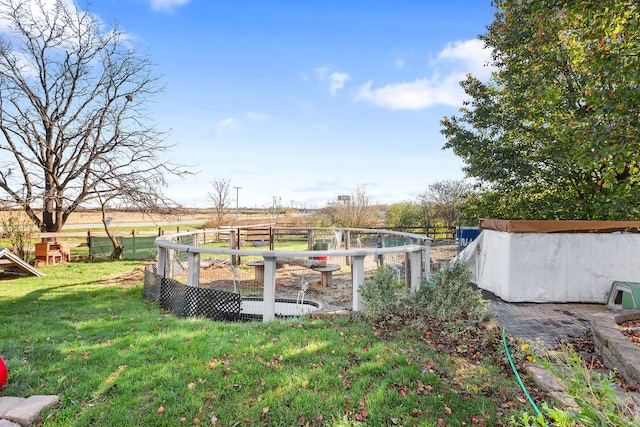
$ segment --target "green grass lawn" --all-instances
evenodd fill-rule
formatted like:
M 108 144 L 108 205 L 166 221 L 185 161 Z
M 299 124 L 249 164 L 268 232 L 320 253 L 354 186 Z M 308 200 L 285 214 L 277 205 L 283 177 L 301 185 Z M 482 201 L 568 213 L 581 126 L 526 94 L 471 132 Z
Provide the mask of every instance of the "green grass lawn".
M 42 413 L 45 426 L 144 426 L 209 425 L 232 426 L 349 426 L 353 425 L 482 426 L 508 425 L 509 416 L 526 408 L 519 388 L 510 373 L 488 355 L 472 359 L 437 352 L 425 337 L 409 326 L 384 334 L 358 318 L 304 319 L 266 323 L 218 323 L 203 319 L 179 319 L 142 299 L 141 264 L 134 262 L 77 263 L 41 268 L 47 276 L 0 281 L 0 353 L 8 366 L 10 378 L 0 395 L 24 397 L 35 394 L 57 394 L 61 402 Z

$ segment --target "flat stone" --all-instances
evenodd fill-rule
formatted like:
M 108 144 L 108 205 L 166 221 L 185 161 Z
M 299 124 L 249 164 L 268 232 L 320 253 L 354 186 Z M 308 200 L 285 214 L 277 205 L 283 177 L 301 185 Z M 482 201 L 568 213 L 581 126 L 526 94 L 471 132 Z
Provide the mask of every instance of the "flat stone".
M 21 427 L 20 425 L 8 420 L 4 419 L 0 419 L 0 427 Z
M 553 373 L 539 366 L 527 364 L 526 369 L 528 373 L 534 381 L 537 386 L 549 392 L 563 392 L 564 388 Z
M 0 397 L 0 417 L 2 417 L 5 413 L 25 400 L 27 399 L 25 398 L 13 397 Z
M 548 394 L 561 405 L 564 407 L 577 408 L 579 407 L 573 398 L 567 394 L 563 392 L 562 392 L 553 391 Z
M 23 427 L 28 427 L 39 417 L 41 412 L 44 408 L 52 406 L 58 403 L 58 397 L 55 395 L 35 395 L 29 397 L 17 405 L 9 409 L 3 416 L 4 419 L 18 423 Z

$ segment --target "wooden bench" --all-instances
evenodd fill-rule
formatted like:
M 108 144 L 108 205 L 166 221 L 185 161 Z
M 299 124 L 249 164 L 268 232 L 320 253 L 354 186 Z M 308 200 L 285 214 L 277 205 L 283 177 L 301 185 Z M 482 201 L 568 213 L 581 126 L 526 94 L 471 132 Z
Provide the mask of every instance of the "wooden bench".
M 254 261 L 250 261 L 246 263 L 246 265 L 255 267 L 254 268 L 255 278 L 256 283 L 263 284 L 264 282 L 264 261 L 258 260 Z
M 327 264 L 323 267 L 314 267 L 310 268 L 314 271 L 317 271 L 321 273 L 321 280 L 320 282 L 321 286 L 327 287 L 332 286 L 332 272 L 340 270 L 341 267 L 339 265 L 331 264 Z
M 295 263 L 295 265 L 299 265 L 310 269 L 314 271 L 320 272 L 320 282 L 321 286 L 332 286 L 332 272 L 340 270 L 341 266 L 333 264 L 327 264 L 323 262 L 311 262 L 307 261 L 305 262 Z M 254 267 L 255 279 L 257 283 L 262 284 L 264 283 L 264 261 L 260 260 L 246 262 L 246 265 Z M 291 260 L 277 260 L 277 266 L 288 263 Z
M 37 261 L 43 261 L 46 265 L 50 265 L 59 263 L 64 262 L 68 262 L 70 260 L 69 251 L 65 250 L 64 246 L 62 244 L 54 242 L 41 242 L 35 244 L 35 257 Z

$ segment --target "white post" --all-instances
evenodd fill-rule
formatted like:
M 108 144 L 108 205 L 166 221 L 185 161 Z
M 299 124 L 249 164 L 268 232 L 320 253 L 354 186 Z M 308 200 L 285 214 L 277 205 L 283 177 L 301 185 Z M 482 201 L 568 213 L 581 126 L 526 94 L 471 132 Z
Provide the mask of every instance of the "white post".
M 187 286 L 195 287 L 199 287 L 200 262 L 200 253 L 194 252 L 188 252 L 188 269 Z
M 158 247 L 157 264 L 156 273 L 163 278 L 166 277 L 166 267 L 168 263 L 168 251 L 166 248 L 162 247 Z
M 188 252 L 188 270 L 187 281 L 186 298 L 189 306 L 185 307 L 187 316 L 195 316 L 198 311 L 198 294 L 200 262 L 200 254 L 196 252 Z
M 167 265 L 165 266 L 166 270 L 164 277 L 173 278 L 174 274 L 174 262 L 176 254 L 176 251 L 172 249 L 167 249 L 168 256 L 167 257 Z
M 430 258 L 430 252 L 431 242 L 426 241 L 423 247 L 422 251 L 423 269 L 422 276 L 426 282 L 430 280 L 430 271 L 431 267 Z
M 276 275 L 276 257 L 270 257 L 264 256 L 264 272 L 263 305 L 263 322 L 273 321 L 275 318 L 275 297 Z
M 351 265 L 353 285 L 352 298 L 352 308 L 354 312 L 361 311 L 364 307 L 361 297 L 359 293 L 359 288 L 364 282 L 364 264 L 365 256 L 363 255 L 351 256 Z
M 410 286 L 411 292 L 416 292 L 420 289 L 421 267 L 421 251 L 414 251 L 409 253 L 410 277 Z

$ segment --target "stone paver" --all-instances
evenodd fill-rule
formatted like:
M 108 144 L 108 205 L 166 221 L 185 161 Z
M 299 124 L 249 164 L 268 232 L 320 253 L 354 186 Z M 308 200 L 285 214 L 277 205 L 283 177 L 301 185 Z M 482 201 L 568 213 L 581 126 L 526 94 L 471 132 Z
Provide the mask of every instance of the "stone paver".
M 628 383 L 636 388 L 640 387 L 640 350 L 637 345 L 625 337 L 619 324 L 629 320 L 637 320 L 640 316 L 640 310 L 626 310 L 624 311 L 610 311 L 593 316 L 592 323 L 592 328 L 594 335 L 594 340 L 600 350 L 603 358 L 608 365 L 615 367 L 624 375 Z
M 54 395 L 35 395 L 27 398 L 5 397 L 0 397 L 0 409 L 2 412 L 0 422 L 8 421 L 12 424 L 1 423 L 0 427 L 8 427 L 16 424 L 22 427 L 27 427 L 33 424 L 39 417 L 41 412 L 44 408 L 52 406 L 58 403 L 58 397 Z
M 593 333 L 594 341 L 598 346 L 608 366 L 622 368 L 628 382 L 633 385 L 640 385 L 637 380 L 640 376 L 640 351 L 629 341 L 624 339 L 614 319 L 619 313 L 612 312 L 603 304 L 582 304 L 566 303 L 562 304 L 544 303 L 508 303 L 489 295 L 485 295 L 490 301 L 490 307 L 498 316 L 496 321 L 500 327 L 504 327 L 509 335 L 524 338 L 534 342 L 540 342 L 547 349 L 553 349 L 559 340 L 577 337 L 584 337 L 589 331 Z M 575 402 L 563 393 L 561 384 L 551 374 L 540 367 L 530 364 L 527 368 L 528 373 L 538 386 L 546 391 L 561 404 L 568 407 L 575 407 Z M 614 395 L 623 405 L 640 414 L 640 394 L 615 390 Z M 634 369 L 638 371 L 638 376 L 628 375 L 635 373 Z
M 0 418 L 9 410 L 14 407 L 21 403 L 22 401 L 26 400 L 26 398 L 14 397 L 10 397 L 6 396 L 8 397 L 0 397 Z
M 496 321 L 501 327 L 505 327 L 508 335 L 525 338 L 534 342 L 539 341 L 548 349 L 554 348 L 558 340 L 579 337 L 584 337 L 586 332 L 590 330 L 592 315 L 608 311 L 604 304 L 584 304 L 564 303 L 560 304 L 544 303 L 509 303 L 493 298 L 489 308 L 498 314 Z

